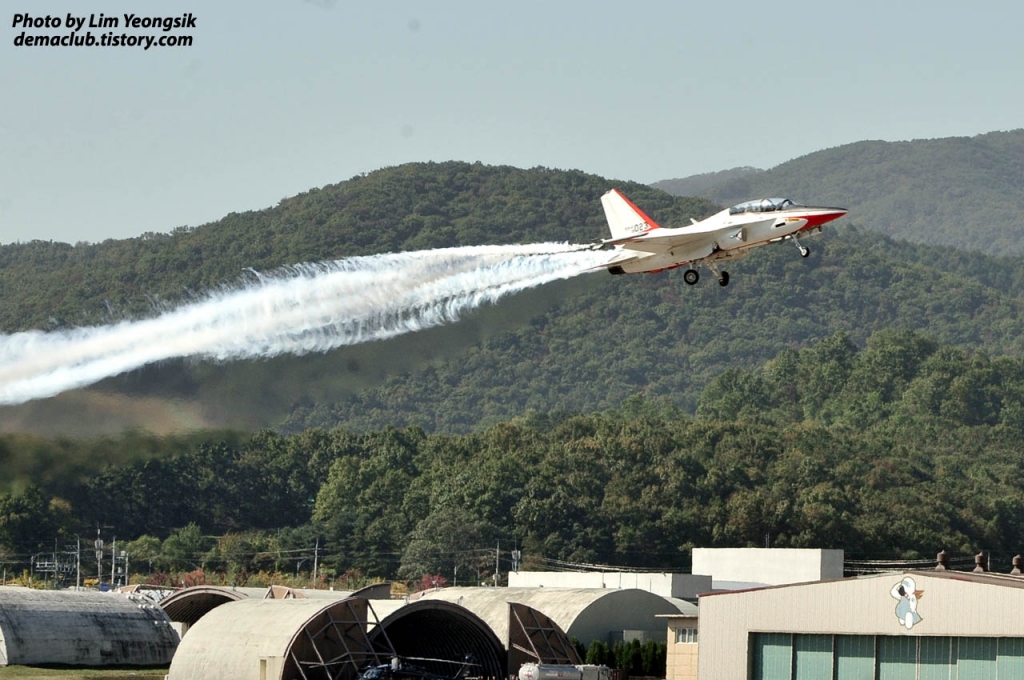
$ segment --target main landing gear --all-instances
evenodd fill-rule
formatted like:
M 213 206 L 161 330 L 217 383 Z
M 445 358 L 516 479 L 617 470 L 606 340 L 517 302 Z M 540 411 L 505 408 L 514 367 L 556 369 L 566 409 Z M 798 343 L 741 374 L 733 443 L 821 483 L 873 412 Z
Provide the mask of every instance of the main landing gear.
M 720 271 L 717 267 L 718 259 L 711 261 L 705 261 L 704 263 L 715 275 L 720 286 L 724 287 L 728 285 L 731 277 L 727 271 Z M 808 258 L 811 252 L 810 248 L 801 244 L 795 233 L 785 236 L 781 236 L 771 240 L 774 243 L 786 240 L 791 240 L 797 245 L 801 258 Z M 700 277 L 698 270 L 692 267 L 684 271 L 683 274 L 684 281 L 689 285 L 694 285 L 699 281 Z M 719 250 L 717 243 L 713 247 L 713 253 Z
M 710 263 L 709 267 L 716 276 L 718 282 L 720 286 L 724 287 L 728 285 L 729 281 L 729 273 L 726 271 L 720 271 L 714 263 Z
M 695 269 L 687 269 L 683 274 L 684 281 L 689 285 L 694 285 L 698 282 L 700 277 L 699 272 Z M 719 285 L 724 287 L 728 285 L 730 278 L 728 271 L 719 271 L 713 268 L 714 273 L 716 274 Z

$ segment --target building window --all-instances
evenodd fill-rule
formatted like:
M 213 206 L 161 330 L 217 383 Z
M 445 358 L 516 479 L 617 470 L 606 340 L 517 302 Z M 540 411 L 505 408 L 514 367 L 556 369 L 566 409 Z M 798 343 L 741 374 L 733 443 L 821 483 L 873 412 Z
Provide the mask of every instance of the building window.
M 696 628 L 677 628 L 675 631 L 675 644 L 696 644 L 698 641 L 698 632 Z
M 965 680 L 1024 679 L 1024 638 L 824 635 L 818 634 L 753 633 L 751 637 L 752 675 L 753 680 L 801 680 L 805 678 L 833 678 L 837 680 L 922 680 L 934 678 Z M 682 631 L 677 629 L 677 642 Z

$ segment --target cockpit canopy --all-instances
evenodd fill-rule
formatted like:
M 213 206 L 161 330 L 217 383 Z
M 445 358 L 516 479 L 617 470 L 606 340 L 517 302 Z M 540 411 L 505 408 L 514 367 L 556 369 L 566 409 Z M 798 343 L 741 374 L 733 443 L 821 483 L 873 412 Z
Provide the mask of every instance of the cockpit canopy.
M 734 206 L 729 209 L 729 213 L 733 215 L 737 214 L 754 212 L 755 213 L 770 212 L 787 209 L 799 205 L 788 198 L 774 197 L 776 198 L 767 198 L 745 202 Z

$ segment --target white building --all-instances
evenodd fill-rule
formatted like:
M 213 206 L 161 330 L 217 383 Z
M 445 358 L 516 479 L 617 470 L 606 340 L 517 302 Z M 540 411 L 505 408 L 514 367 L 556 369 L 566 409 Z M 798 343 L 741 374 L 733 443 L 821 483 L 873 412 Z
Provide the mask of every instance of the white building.
M 828 581 L 711 594 L 700 597 L 698 680 L 801 680 L 809 677 L 842 680 L 928 679 L 959 680 L 1013 680 L 1024 678 L 1024 578 L 1009 575 L 947 571 L 908 571 Z
M 693 574 L 661 572 L 657 573 L 633 572 L 586 572 L 564 571 L 554 572 L 532 571 L 513 571 L 508 573 L 508 587 L 513 588 L 538 588 L 542 587 L 598 589 L 638 589 L 668 598 L 695 600 L 698 594 L 712 590 L 712 577 L 696 570 Z
M 734 590 L 753 587 L 807 582 L 843 578 L 844 550 L 783 548 L 694 548 L 692 555 L 693 574 L 709 574 L 713 579 L 713 590 Z

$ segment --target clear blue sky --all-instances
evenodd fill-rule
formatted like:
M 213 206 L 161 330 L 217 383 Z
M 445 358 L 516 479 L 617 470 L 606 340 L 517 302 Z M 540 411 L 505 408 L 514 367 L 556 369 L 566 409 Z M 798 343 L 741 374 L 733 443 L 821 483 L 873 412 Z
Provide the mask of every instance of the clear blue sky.
M 575 168 L 613 178 L 647 182 L 746 165 L 767 168 L 816 150 L 867 139 L 901 140 L 978 134 L 1024 126 L 1022 3 L 936 3 L 784 1 L 716 3 L 642 2 L 354 2 L 342 0 L 219 2 L 74 0 L 70 2 L 2 0 L 5 29 L 0 65 L 0 243 L 35 239 L 91 242 L 212 222 L 230 212 L 264 208 L 294 194 L 379 168 L 411 161 L 454 159 L 529 167 Z M 147 17 L 194 12 L 197 28 L 173 33 L 194 36 L 188 48 L 14 47 L 13 16 L 28 9 L 34 16 L 138 13 Z M 141 35 L 160 31 L 122 28 L 114 32 Z M 67 34 L 66 28 L 27 34 Z

